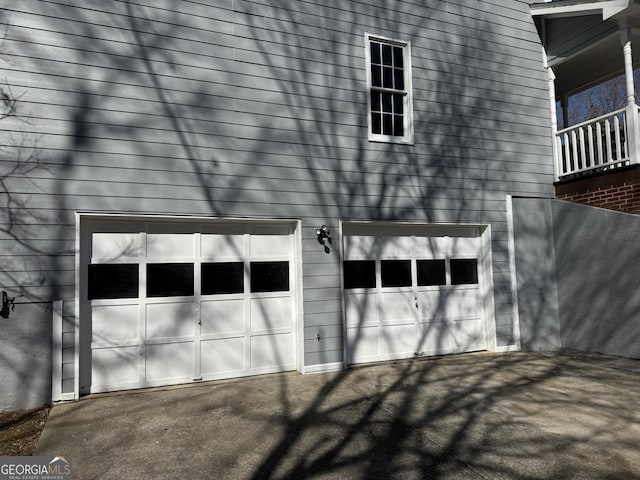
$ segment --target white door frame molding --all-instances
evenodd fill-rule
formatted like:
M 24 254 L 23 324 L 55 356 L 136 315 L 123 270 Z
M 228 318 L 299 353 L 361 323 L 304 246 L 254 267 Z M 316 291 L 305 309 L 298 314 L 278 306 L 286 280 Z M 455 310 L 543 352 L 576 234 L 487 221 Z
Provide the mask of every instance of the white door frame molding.
M 104 214 L 89 212 L 76 212 L 75 264 L 75 305 L 77 314 L 75 320 L 75 369 L 74 388 L 75 398 L 87 393 L 91 387 L 91 370 L 86 360 L 91 354 L 91 339 L 89 335 L 90 329 L 84 327 L 83 319 L 87 318 L 89 302 L 83 301 L 87 296 L 86 272 L 82 270 L 90 261 L 88 248 L 91 232 L 102 223 L 130 223 L 135 226 L 144 223 L 165 223 L 169 225 L 192 224 L 228 225 L 233 224 L 251 226 L 261 226 L 289 225 L 293 242 L 292 263 L 290 270 L 294 275 L 291 293 L 295 297 L 293 303 L 293 324 L 291 330 L 294 336 L 294 350 L 293 354 L 294 368 L 302 372 L 304 363 L 303 306 L 302 264 L 301 259 L 302 248 L 301 231 L 301 220 L 288 218 L 254 218 L 159 215 Z
M 491 226 L 487 224 L 476 224 L 432 223 L 356 221 L 342 220 L 340 224 L 340 235 L 342 248 L 340 250 L 340 272 L 342 299 L 343 337 L 343 367 L 348 368 L 350 356 L 347 339 L 347 323 L 346 318 L 347 312 L 346 297 L 344 293 L 344 280 L 345 238 L 351 235 L 377 235 L 392 236 L 396 235 L 449 236 L 464 235 L 468 236 L 473 232 L 473 236 L 479 238 L 478 275 L 479 274 L 481 303 L 483 311 L 485 339 L 485 343 L 487 351 L 496 351 L 496 334 L 491 239 Z

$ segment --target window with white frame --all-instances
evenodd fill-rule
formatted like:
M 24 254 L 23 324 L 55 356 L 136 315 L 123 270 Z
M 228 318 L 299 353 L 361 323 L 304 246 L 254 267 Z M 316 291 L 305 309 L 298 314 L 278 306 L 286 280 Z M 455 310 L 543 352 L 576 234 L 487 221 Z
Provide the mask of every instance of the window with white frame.
M 411 90 L 411 60 L 410 43 L 398 41 L 372 35 L 366 33 L 366 50 L 369 117 L 369 140 L 374 141 L 400 143 L 413 143 L 412 101 Z

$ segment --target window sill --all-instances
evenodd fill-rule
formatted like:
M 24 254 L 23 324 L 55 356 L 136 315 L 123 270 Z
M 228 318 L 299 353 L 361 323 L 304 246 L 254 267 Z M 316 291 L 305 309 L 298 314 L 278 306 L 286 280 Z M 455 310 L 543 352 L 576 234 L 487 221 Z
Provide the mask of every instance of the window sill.
M 414 145 L 414 142 L 412 138 L 410 139 L 404 137 L 400 138 L 391 136 L 376 135 L 374 136 L 369 136 L 368 142 L 381 143 L 403 144 L 406 145 Z

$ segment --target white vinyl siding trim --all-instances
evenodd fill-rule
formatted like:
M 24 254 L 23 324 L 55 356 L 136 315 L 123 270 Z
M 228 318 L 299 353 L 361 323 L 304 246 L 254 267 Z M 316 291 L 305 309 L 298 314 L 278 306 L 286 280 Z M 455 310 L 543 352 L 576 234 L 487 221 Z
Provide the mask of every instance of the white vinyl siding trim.
M 366 63 L 367 95 L 368 139 L 375 142 L 380 142 L 413 144 L 413 108 L 411 62 L 411 46 L 409 42 L 394 40 L 389 38 L 365 33 L 365 55 Z M 372 69 L 371 43 L 376 43 L 402 48 L 403 88 L 387 88 L 383 86 L 374 85 Z M 402 95 L 402 135 L 386 134 L 375 131 L 383 128 L 378 129 L 374 127 L 373 114 L 375 107 L 372 101 L 374 91 L 381 94 Z M 393 116 L 397 117 L 395 106 L 393 104 Z M 391 104 L 396 103 L 391 99 Z M 380 107 L 381 112 L 385 109 Z M 381 120 L 382 126 L 385 121 Z M 380 64 L 384 64 L 381 59 Z

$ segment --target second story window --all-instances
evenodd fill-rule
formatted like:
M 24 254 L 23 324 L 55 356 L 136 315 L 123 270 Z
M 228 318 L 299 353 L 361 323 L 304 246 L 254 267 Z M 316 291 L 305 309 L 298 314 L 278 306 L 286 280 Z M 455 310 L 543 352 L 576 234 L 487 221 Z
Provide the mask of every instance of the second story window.
M 374 141 L 398 143 L 413 143 L 412 103 L 411 92 L 411 63 L 410 44 L 366 34 L 367 79 L 369 94 L 369 140 Z

